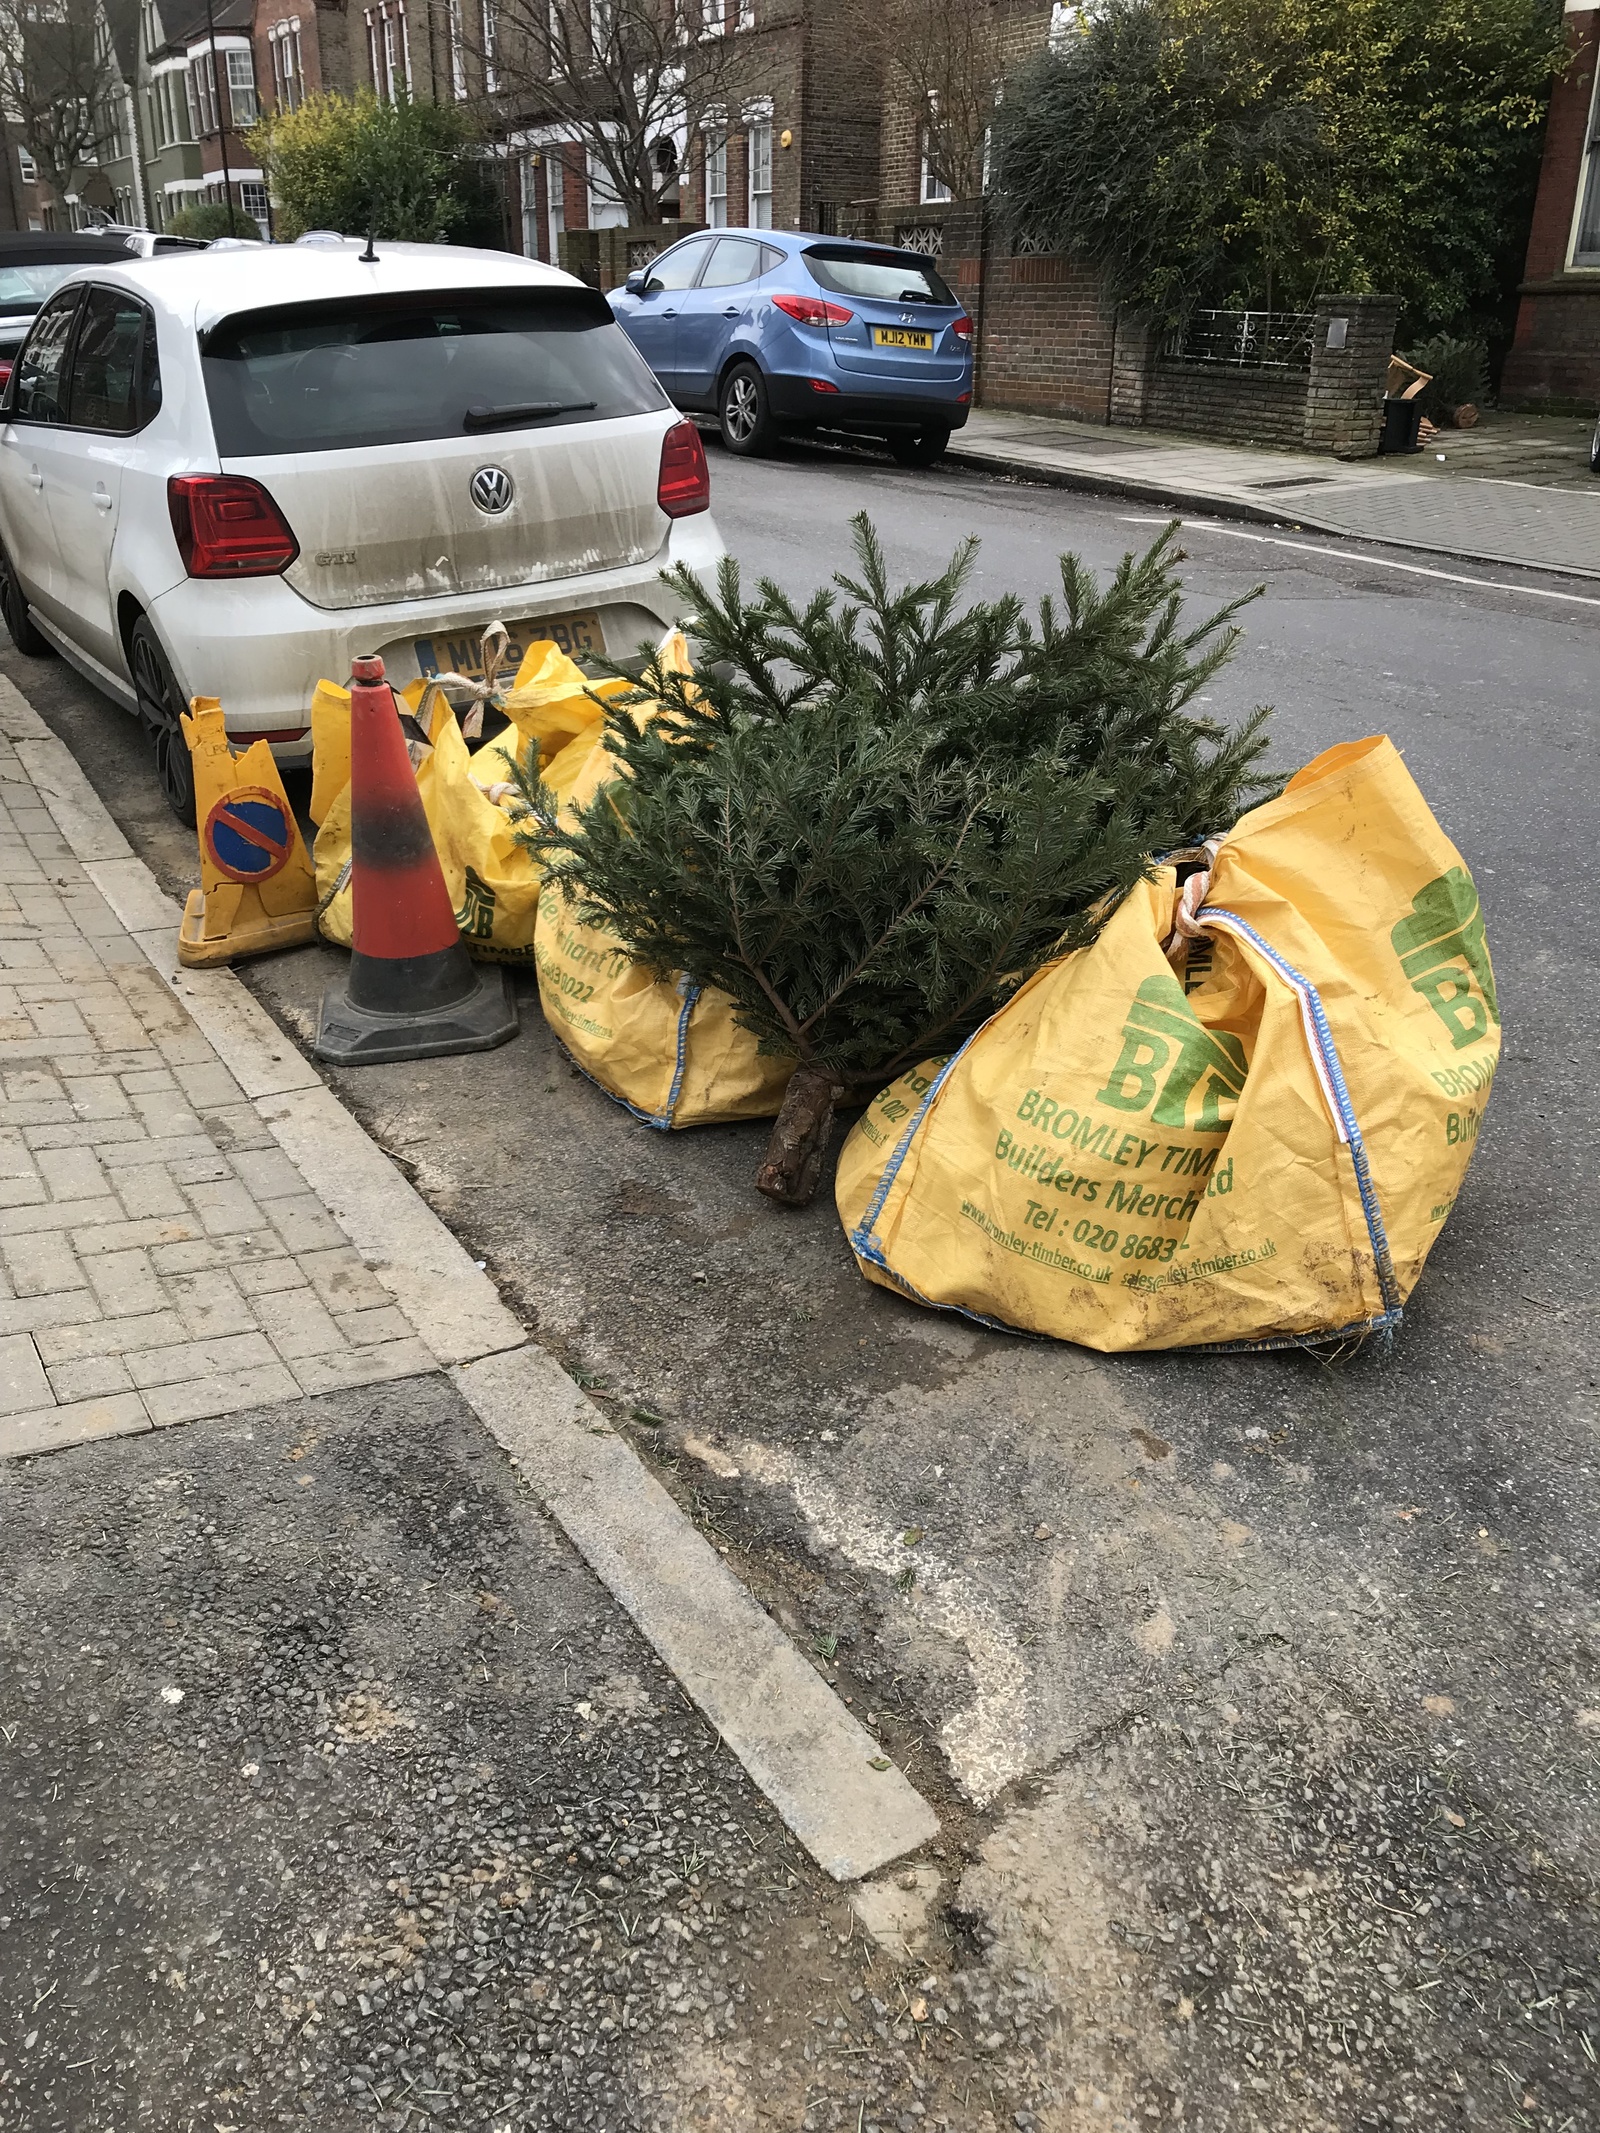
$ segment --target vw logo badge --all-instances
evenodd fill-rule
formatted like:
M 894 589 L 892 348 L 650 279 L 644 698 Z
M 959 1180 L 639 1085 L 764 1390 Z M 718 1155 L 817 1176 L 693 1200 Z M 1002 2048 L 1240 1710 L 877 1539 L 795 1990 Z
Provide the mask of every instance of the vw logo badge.
M 496 515 L 508 509 L 513 497 L 513 485 L 510 477 L 501 467 L 487 466 L 477 470 L 471 478 L 469 492 L 475 505 L 486 514 Z

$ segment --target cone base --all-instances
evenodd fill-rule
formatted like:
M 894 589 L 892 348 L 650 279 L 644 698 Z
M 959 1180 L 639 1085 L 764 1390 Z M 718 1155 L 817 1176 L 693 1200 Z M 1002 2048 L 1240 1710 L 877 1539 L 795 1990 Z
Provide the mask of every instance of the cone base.
M 373 1064 L 492 1049 L 518 1034 L 518 1009 L 503 966 L 473 966 L 477 984 L 465 997 L 444 1005 L 383 1012 L 356 1006 L 348 998 L 346 980 L 330 987 L 323 1000 L 317 1036 L 312 1048 L 315 1056 L 343 1065 Z
M 200 968 L 221 966 L 245 957 L 301 945 L 316 938 L 315 914 L 311 910 L 274 917 L 259 912 L 254 919 L 236 923 L 220 936 L 206 937 L 206 904 L 203 890 L 190 891 L 178 935 L 178 960 L 183 967 Z

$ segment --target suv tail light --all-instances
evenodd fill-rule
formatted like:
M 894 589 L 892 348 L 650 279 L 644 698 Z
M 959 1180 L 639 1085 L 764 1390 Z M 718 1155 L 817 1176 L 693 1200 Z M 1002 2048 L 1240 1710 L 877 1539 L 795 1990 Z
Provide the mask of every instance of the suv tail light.
M 963 341 L 970 341 L 973 335 L 973 322 L 970 316 L 966 314 L 962 314 L 951 323 L 951 330 L 957 338 Z
M 197 578 L 231 578 L 282 573 L 300 553 L 297 540 L 267 490 L 252 478 L 214 475 L 187 475 L 168 478 L 169 511 L 178 548 L 188 574 Z
M 775 306 L 801 324 L 814 327 L 842 326 L 851 323 L 854 313 L 848 308 L 805 295 L 777 294 L 772 299 Z
M 710 477 L 701 437 L 694 423 L 683 421 L 670 428 L 663 436 L 658 483 L 658 505 L 670 519 L 687 516 L 709 509 L 710 501 Z

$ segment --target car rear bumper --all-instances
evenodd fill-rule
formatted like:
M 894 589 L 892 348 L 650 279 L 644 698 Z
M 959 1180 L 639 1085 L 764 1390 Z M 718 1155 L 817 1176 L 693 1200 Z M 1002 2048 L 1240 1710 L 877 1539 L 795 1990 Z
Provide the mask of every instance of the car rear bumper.
M 770 408 L 780 422 L 875 434 L 890 428 L 960 428 L 966 423 L 971 402 L 967 384 L 952 386 L 947 392 L 860 390 L 848 383 L 851 373 L 835 368 L 832 381 L 839 385 L 838 391 L 817 391 L 810 377 L 770 374 L 767 379 Z
M 389 675 L 402 686 L 420 671 L 414 644 L 431 640 L 438 647 L 477 639 L 492 622 L 515 623 L 587 613 L 599 614 L 609 657 L 631 659 L 643 641 L 653 642 L 679 619 L 679 604 L 659 574 L 681 561 L 709 585 L 724 551 L 712 517 L 705 513 L 672 522 L 668 538 L 654 558 L 625 568 L 481 593 L 339 610 L 316 609 L 279 576 L 227 583 L 187 579 L 152 602 L 148 610 L 184 695 L 205 694 L 220 698 L 230 736 L 242 741 L 266 734 L 280 759 L 290 763 L 310 756 L 310 702 L 320 679 L 344 683 L 358 653 L 382 652 Z

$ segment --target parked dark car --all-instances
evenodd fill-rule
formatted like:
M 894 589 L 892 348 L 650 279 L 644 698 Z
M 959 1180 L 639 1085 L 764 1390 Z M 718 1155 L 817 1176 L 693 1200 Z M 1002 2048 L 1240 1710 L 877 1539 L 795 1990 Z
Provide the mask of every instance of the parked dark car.
M 56 232 L 0 232 L 0 387 L 4 387 L 13 360 L 40 305 L 67 276 L 83 265 L 109 261 L 127 262 L 130 256 L 146 256 L 155 250 L 197 249 L 201 242 L 119 229 L 112 231 Z
M 608 294 L 613 313 L 681 410 L 717 415 L 725 446 L 737 454 L 768 450 L 780 431 L 827 430 L 881 436 L 904 464 L 929 465 L 941 455 L 953 430 L 965 424 L 973 395 L 973 322 L 927 256 L 867 242 L 765 229 L 703 231 L 681 241 Z

